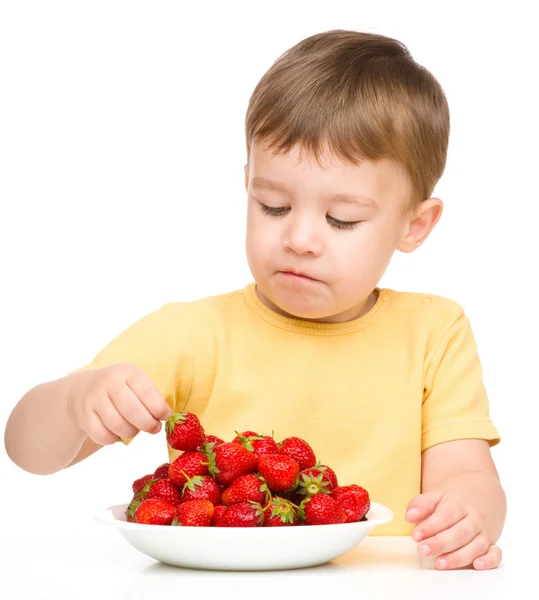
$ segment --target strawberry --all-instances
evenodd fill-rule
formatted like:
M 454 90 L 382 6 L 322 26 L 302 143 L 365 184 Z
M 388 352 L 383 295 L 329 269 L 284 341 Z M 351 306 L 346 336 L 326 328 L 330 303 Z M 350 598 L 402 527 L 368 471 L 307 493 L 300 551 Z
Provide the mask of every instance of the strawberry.
M 134 515 L 134 522 L 139 523 L 157 525 L 170 525 L 175 517 L 176 507 L 168 502 L 163 500 L 153 498 L 143 501 L 136 509 Z
M 261 505 L 255 502 L 241 502 L 227 507 L 217 519 L 215 519 L 214 525 L 218 527 L 258 527 L 263 525 L 264 521 L 264 511 Z
M 264 526 L 268 527 L 281 526 L 288 526 L 297 525 L 298 521 L 298 509 L 288 500 L 281 497 L 274 497 L 270 503 L 266 507 L 264 522 Z
M 176 514 L 174 519 L 171 524 L 174 526 L 198 526 L 209 527 L 211 524 L 214 512 L 214 506 L 208 499 L 195 499 L 183 503 L 176 508 Z
M 182 501 L 180 492 L 170 479 L 151 479 L 146 484 L 142 490 L 135 496 L 135 498 L 143 501 L 147 499 L 154 498 L 164 500 L 176 506 Z
M 138 494 L 143 488 L 148 481 L 154 478 L 152 474 L 148 474 L 134 481 L 132 485 L 132 488 L 134 495 Z
M 196 450 L 206 453 L 208 449 L 209 444 L 213 444 L 212 448 L 220 444 L 224 443 L 224 440 L 216 436 L 212 435 L 204 435 L 204 439 L 202 444 L 198 446 Z
M 285 439 L 278 444 L 279 453 L 291 457 L 299 464 L 300 470 L 304 470 L 308 468 L 314 467 L 317 461 L 313 450 L 309 444 L 301 438 L 295 437 L 290 437 Z
M 193 413 L 176 413 L 167 419 L 165 427 L 167 441 L 168 445 L 177 450 L 188 451 L 193 451 L 203 443 L 205 434 L 202 426 L 197 416 Z
M 298 493 L 306 496 L 313 495 L 317 493 L 329 493 L 338 486 L 336 474 L 332 469 L 326 466 L 322 466 L 304 470 L 299 473 L 299 480 Z
M 126 510 L 125 514 L 128 522 L 135 522 L 135 514 L 138 507 L 142 504 L 142 500 L 138 499 L 135 499 L 130 503 Z
M 188 477 L 192 478 L 196 475 L 204 476 L 209 474 L 206 456 L 203 453 L 194 451 L 195 452 L 185 452 L 179 456 L 170 464 L 169 471 L 169 478 L 174 484 L 182 489 L 186 482 Z
M 331 496 L 337 501 L 346 516 L 346 522 L 355 522 L 359 521 L 366 515 L 370 508 L 370 498 L 367 490 L 355 484 L 339 487 L 331 491 Z
M 188 477 L 183 487 L 182 492 L 181 503 L 197 499 L 205 499 L 210 501 L 214 505 L 221 504 L 221 491 L 218 483 L 211 476 L 207 475 L 205 476 L 195 476 L 191 478 Z
M 304 499 L 300 508 L 300 515 L 304 520 L 306 525 L 340 524 L 345 522 L 346 516 L 337 501 L 328 494 L 318 493 Z
M 226 442 L 211 449 L 208 453 L 208 464 L 210 473 L 220 484 L 228 486 L 230 484 L 241 475 L 249 473 L 253 473 L 256 469 L 257 462 L 254 454 L 236 442 Z
M 222 493 L 222 503 L 228 505 L 251 500 L 263 504 L 269 500 L 270 493 L 266 484 L 262 477 L 258 474 L 244 474 L 234 480 L 230 486 Z
M 257 468 L 259 472 L 265 479 L 269 489 L 274 492 L 281 492 L 295 488 L 298 482 L 299 466 L 295 460 L 285 455 L 277 454 L 268 454 L 260 457 L 257 462 Z
M 154 479 L 168 479 L 168 473 L 170 465 L 170 463 L 164 463 L 157 468 L 154 473 L 153 476 Z
M 255 457 L 258 458 L 265 454 L 275 454 L 279 452 L 277 444 L 273 438 L 269 436 L 261 436 L 254 432 L 250 431 L 248 431 L 241 433 L 236 432 L 237 434 L 233 441 L 240 443 L 248 450 L 254 453 Z
M 215 506 L 214 513 L 212 521 L 212 526 L 215 526 L 217 521 L 220 519 L 227 508 L 227 506 L 223 504 L 219 504 Z

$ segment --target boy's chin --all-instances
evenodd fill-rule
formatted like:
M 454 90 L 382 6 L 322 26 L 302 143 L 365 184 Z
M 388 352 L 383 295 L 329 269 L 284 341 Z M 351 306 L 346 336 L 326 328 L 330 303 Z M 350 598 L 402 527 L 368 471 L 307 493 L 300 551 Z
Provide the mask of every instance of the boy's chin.
M 319 305 L 292 298 L 287 294 L 277 294 L 272 297 L 270 308 L 284 316 L 298 319 L 316 321 L 324 321 L 331 322 L 334 313 L 328 305 L 322 302 L 318 304 Z

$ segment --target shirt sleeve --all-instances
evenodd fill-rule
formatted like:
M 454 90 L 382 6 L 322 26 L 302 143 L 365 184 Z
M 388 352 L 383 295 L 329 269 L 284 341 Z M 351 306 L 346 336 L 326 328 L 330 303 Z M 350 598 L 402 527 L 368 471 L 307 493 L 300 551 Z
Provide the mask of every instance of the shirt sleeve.
M 483 380 L 481 363 L 477 351 L 476 343 L 468 318 L 462 314 L 449 328 L 442 337 L 427 368 L 422 410 L 422 451 L 436 444 L 458 439 L 485 439 L 491 447 L 499 443 L 501 438 L 489 415 L 489 402 Z
M 191 338 L 188 327 L 190 322 L 182 303 L 166 305 L 142 318 L 123 331 L 102 349 L 90 363 L 71 372 L 105 367 L 114 364 L 126 362 L 139 366 L 154 383 L 161 394 L 174 412 L 180 412 L 188 398 L 193 374 L 193 360 L 191 350 Z M 121 439 L 124 444 L 129 444 L 132 439 Z

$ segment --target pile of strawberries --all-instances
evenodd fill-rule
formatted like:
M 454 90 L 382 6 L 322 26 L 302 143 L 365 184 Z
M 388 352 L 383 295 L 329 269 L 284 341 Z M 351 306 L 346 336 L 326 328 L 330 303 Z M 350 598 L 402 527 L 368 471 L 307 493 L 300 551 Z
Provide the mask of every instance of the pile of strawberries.
M 174 414 L 166 422 L 165 430 L 168 445 L 184 452 L 171 463 L 161 464 L 154 473 L 137 479 L 132 486 L 134 496 L 126 511 L 127 521 L 145 524 L 183 526 L 252 527 L 337 524 L 364 520 L 370 506 L 369 493 L 358 485 L 339 486 L 335 472 L 329 466 L 319 465 L 310 444 L 297 437 L 289 437 L 278 443 L 272 437 L 249 431 L 238 433 L 232 441 L 226 442 L 214 436 L 206 434 L 197 416 L 188 412 Z

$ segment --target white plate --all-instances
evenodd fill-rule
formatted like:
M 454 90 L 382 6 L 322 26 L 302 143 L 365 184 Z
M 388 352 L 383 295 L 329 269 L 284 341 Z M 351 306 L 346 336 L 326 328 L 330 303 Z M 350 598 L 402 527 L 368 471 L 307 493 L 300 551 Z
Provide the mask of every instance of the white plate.
M 393 519 L 393 512 L 382 504 L 372 503 L 366 521 L 333 525 L 293 526 L 285 527 L 243 527 L 239 528 L 217 527 L 162 526 L 131 523 L 126 521 L 125 512 L 128 504 L 114 505 L 94 515 L 98 522 L 115 526 L 130 544 L 143 553 L 157 560 L 170 565 L 189 568 L 216 570 L 276 570 L 308 567 L 323 564 L 344 554 L 356 547 L 376 526 L 389 522 Z

